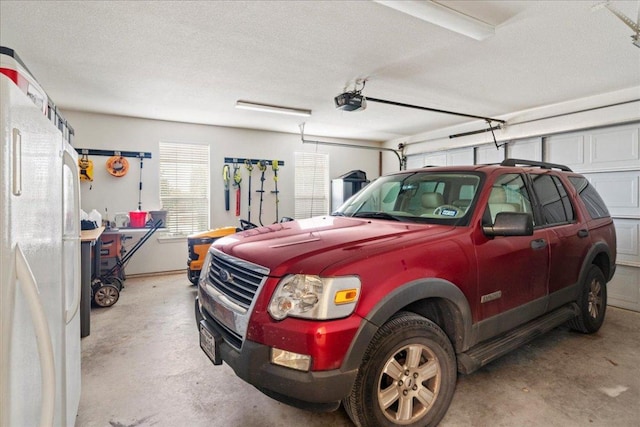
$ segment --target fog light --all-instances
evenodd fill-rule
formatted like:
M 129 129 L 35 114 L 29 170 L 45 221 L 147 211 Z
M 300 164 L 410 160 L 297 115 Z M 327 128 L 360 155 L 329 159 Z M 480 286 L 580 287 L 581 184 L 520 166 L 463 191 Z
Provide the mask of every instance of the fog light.
M 297 370 L 303 371 L 307 371 L 310 369 L 311 361 L 311 356 L 307 355 L 299 354 L 275 348 L 271 348 L 271 363 L 282 366 Z

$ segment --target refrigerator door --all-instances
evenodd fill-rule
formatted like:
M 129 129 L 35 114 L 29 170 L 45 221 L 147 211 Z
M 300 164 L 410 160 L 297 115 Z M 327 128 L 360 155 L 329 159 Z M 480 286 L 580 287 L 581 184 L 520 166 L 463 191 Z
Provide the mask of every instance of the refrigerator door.
M 66 405 L 61 378 L 65 364 L 64 354 L 65 302 L 62 284 L 62 134 L 11 80 L 0 73 L 0 136 L 2 140 L 0 150 L 0 226 L 2 230 L 0 247 L 0 425 L 19 426 L 46 424 L 62 425 Z M 43 353 L 43 323 L 48 330 L 50 351 Z M 55 385 L 50 386 L 51 378 L 55 378 Z M 46 366 L 53 366 L 53 375 Z
M 81 381 L 81 373 L 80 316 L 79 311 L 80 295 L 80 188 L 77 153 L 69 143 L 64 142 L 62 176 L 63 186 L 62 190 L 63 200 L 62 206 L 63 232 L 62 244 L 63 268 L 62 282 L 65 296 L 65 353 L 65 374 L 63 378 L 66 400 L 65 417 L 62 421 L 62 425 L 74 426 L 80 399 Z

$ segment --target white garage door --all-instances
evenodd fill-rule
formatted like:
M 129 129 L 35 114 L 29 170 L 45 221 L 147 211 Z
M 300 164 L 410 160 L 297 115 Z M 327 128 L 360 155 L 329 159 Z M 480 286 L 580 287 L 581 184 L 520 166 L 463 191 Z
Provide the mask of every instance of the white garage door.
M 597 189 L 607 205 L 616 225 L 617 243 L 617 272 L 608 288 L 609 305 L 640 311 L 640 155 L 639 144 L 640 124 L 634 124 L 554 136 L 545 139 L 545 160 L 550 162 L 564 164 L 585 175 Z
M 411 154 L 407 156 L 407 169 L 420 168 L 426 166 L 439 166 L 468 165 L 494 163 L 500 163 L 505 159 L 504 154 L 504 145 L 498 148 L 493 144 L 487 144 L 477 147 L 468 147 L 434 152 Z

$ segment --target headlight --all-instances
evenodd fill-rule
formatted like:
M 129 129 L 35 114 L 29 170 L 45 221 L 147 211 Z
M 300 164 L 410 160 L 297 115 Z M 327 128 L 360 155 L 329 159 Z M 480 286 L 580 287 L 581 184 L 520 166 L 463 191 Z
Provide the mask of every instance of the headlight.
M 211 257 L 211 253 L 212 252 L 208 251 L 207 252 L 202 265 L 198 281 L 205 281 L 208 276 L 210 267 Z
M 325 278 L 313 275 L 290 275 L 283 278 L 277 287 L 271 299 L 268 311 L 274 319 L 281 320 L 288 316 L 310 319 L 324 320 L 345 317 L 353 312 L 360 293 L 360 281 L 358 277 L 352 276 Z

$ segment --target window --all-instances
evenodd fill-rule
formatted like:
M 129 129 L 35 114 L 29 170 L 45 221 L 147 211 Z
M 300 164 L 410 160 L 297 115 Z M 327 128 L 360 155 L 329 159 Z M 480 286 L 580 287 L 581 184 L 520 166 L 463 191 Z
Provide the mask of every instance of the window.
M 604 202 L 595 189 L 585 177 L 569 177 L 569 180 L 576 190 L 584 203 L 591 218 L 596 219 L 610 216 L 607 208 Z
M 451 197 L 458 197 L 463 186 L 476 189 L 480 187 L 481 175 L 472 173 L 441 173 L 422 171 L 409 171 L 381 177 L 375 180 L 351 198 L 332 214 L 340 216 L 350 216 L 364 218 L 374 218 L 404 222 L 421 223 L 448 224 L 464 226 L 468 225 L 471 215 L 470 205 L 477 194 L 467 194 L 471 198 L 465 206 L 457 206 L 452 204 Z
M 530 198 L 524 181 L 522 176 L 518 174 L 504 174 L 496 179 L 492 187 L 487 207 L 484 214 L 483 222 L 486 224 L 493 224 L 498 213 L 503 212 L 515 212 L 532 213 Z
M 329 159 L 327 154 L 295 152 L 295 204 L 294 215 L 295 219 L 300 219 L 329 214 Z
M 160 160 L 160 197 L 163 209 L 168 211 L 166 226 L 171 234 L 185 236 L 195 232 L 206 231 L 209 227 L 209 214 L 210 210 L 209 197 L 209 168 L 209 146 L 200 144 L 160 142 L 159 146 Z
M 557 224 L 573 222 L 574 218 L 574 212 L 567 193 L 559 178 L 551 175 L 532 175 L 534 191 L 538 197 L 542 210 L 544 222 L 547 224 Z

